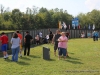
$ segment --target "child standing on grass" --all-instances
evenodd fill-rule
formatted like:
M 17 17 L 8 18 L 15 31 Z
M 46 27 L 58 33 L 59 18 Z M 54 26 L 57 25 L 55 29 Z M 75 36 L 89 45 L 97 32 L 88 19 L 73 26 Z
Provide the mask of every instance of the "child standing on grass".
M 61 36 L 58 40 L 59 44 L 58 42 L 58 48 L 59 54 L 58 59 L 60 59 L 62 54 L 63 54 L 65 60 L 66 56 L 67 50 L 67 44 L 68 40 L 65 34 L 65 32 L 63 32 L 62 31 Z
M 1 35 L 0 37 L 0 52 L 1 50 Z
M 3 31 L 2 34 L 1 39 L 2 47 L 1 45 L 4 57 L 4 59 L 8 58 L 7 48 L 8 40 L 8 35 L 7 37 Z

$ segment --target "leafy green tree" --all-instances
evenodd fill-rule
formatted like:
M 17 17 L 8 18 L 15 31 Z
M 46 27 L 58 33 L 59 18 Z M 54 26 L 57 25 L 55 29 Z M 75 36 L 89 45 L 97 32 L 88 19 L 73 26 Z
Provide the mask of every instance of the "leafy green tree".
M 14 9 L 13 11 L 12 9 L 12 13 L 11 17 L 14 25 L 15 24 L 17 28 L 17 29 L 21 29 L 22 25 L 21 27 L 20 20 L 22 16 L 22 14 L 19 9 Z

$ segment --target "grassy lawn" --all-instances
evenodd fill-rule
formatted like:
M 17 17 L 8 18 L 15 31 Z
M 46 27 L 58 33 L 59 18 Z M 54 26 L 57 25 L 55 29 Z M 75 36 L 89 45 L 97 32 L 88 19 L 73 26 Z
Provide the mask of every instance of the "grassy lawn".
M 43 45 L 35 47 L 31 49 L 31 55 L 29 56 L 23 56 L 21 59 L 20 57 L 18 62 L 13 62 L 9 61 L 11 60 L 11 55 L 9 59 L 5 60 L 2 58 L 0 58 L 0 75 L 100 75 L 100 39 L 97 43 L 97 41 L 95 42 L 91 40 L 93 39 L 71 39 L 70 41 L 69 39 L 68 46 L 68 51 L 70 58 L 66 58 L 66 60 L 60 59 L 62 60 L 58 60 L 58 58 L 54 56 L 53 49 L 53 45 L 49 44 L 50 45 Z M 51 60 L 43 60 L 42 49 L 43 46 L 46 46 L 50 48 L 50 56 Z

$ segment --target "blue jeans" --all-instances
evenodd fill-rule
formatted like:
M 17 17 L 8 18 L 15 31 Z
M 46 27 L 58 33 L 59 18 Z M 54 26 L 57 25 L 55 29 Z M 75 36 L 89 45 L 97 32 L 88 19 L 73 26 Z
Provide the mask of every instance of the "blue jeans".
M 63 53 L 63 56 L 66 56 L 67 50 L 68 49 L 62 48 L 58 48 L 59 54 L 60 57 Z
M 1 45 L 0 47 L 0 52 L 1 50 Z
M 20 48 L 19 46 L 15 48 L 12 48 L 12 61 L 18 61 L 18 56 Z

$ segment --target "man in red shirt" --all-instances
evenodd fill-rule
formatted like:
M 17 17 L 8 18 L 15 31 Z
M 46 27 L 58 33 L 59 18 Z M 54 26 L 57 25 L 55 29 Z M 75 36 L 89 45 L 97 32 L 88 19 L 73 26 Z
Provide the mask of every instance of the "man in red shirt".
M 1 40 L 2 46 L 3 56 L 4 54 L 4 59 L 8 58 L 7 47 L 8 41 L 8 37 L 6 36 L 4 32 L 2 32 Z
M 21 41 L 20 48 L 20 57 L 22 57 L 22 37 L 23 39 L 22 34 L 19 33 L 19 31 L 16 31 L 17 34 Z
M 0 37 L 0 52 L 1 50 L 1 35 Z

